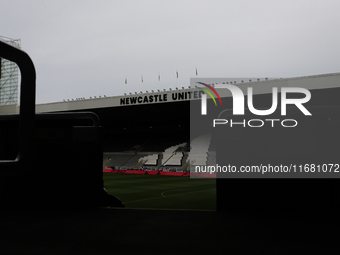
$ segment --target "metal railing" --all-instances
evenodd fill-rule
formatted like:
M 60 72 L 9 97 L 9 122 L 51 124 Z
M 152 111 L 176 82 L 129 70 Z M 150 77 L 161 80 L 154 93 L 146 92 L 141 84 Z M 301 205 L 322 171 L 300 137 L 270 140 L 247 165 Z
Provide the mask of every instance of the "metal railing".
M 0 40 L 0 57 L 4 58 L 17 64 L 21 73 L 20 110 L 19 118 L 18 151 L 17 159 L 11 160 L 0 160 L 0 175 L 15 175 L 24 171 L 24 165 L 28 164 L 33 155 L 34 149 L 35 116 L 36 79 L 36 74 L 34 65 L 27 53 L 11 45 Z M 1 116 L 2 121 L 9 119 L 13 119 L 13 116 Z

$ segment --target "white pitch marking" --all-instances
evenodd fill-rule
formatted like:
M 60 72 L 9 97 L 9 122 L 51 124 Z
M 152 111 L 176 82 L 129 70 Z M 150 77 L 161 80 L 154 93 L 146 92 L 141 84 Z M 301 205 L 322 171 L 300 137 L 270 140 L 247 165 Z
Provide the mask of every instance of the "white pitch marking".
M 176 189 L 172 190 L 168 190 L 161 193 L 162 198 L 163 197 L 167 197 L 164 195 L 164 193 L 174 191 L 181 190 L 185 190 L 183 189 Z

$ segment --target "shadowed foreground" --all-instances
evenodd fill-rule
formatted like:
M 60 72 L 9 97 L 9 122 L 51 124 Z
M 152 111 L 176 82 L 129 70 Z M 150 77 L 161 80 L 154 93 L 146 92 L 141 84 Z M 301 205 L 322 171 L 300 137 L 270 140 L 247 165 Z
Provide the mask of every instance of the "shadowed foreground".
M 330 217 L 318 218 L 314 220 L 309 220 L 301 216 L 301 221 L 296 216 L 294 220 L 276 220 L 273 214 L 268 217 L 245 216 L 209 211 L 117 209 L 108 208 L 85 211 L 46 211 L 34 212 L 25 210 L 2 214 L 0 226 L 0 254 L 143 254 L 305 254 L 312 251 L 322 254 L 338 254 L 340 250 L 338 246 L 338 237 L 335 233 L 340 221 L 334 222 Z

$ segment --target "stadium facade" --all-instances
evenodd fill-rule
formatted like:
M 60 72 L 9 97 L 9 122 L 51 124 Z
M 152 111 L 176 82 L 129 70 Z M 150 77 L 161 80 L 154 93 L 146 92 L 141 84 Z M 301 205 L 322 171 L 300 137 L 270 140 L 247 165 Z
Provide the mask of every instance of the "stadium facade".
M 19 76 L 19 72 L 18 67 L 15 63 L 3 58 L 0 58 L 0 65 L 1 69 L 0 74 L 0 106 L 14 106 L 18 104 L 18 98 Z M 13 39 L 1 36 L 0 35 L 0 40 L 1 40 L 20 49 L 21 45 L 21 39 Z
M 190 128 L 190 102 L 195 101 L 199 102 L 203 91 L 194 88 L 198 81 L 208 83 L 213 86 L 217 83 L 237 84 L 244 92 L 248 86 L 254 87 L 254 94 L 270 94 L 272 87 L 294 87 L 305 88 L 311 91 L 312 99 L 308 104 L 320 105 L 325 99 L 334 105 L 337 101 L 336 94 L 331 92 L 338 89 L 340 81 L 340 73 L 280 79 L 233 79 L 223 79 L 193 78 L 190 82 L 190 88 L 183 88 L 174 90 L 140 93 L 131 93 L 120 96 L 106 97 L 99 97 L 65 100 L 61 102 L 36 105 L 36 113 L 79 112 L 87 111 L 96 113 L 101 121 L 104 149 L 103 165 L 123 169 L 145 167 L 156 170 L 162 167 L 167 167 L 179 171 L 184 170 L 193 160 L 202 165 L 208 165 L 212 163 L 215 157 L 214 153 L 208 150 L 211 141 L 206 142 L 206 150 L 198 153 L 200 160 L 195 157 L 191 142 L 198 142 L 195 138 L 207 139 L 202 132 L 196 131 L 194 127 Z M 3 106 L 0 110 L 3 113 L 17 112 L 18 108 L 7 108 Z M 228 98 L 232 96 L 229 90 L 220 91 L 221 98 Z M 318 95 L 320 90 L 329 90 L 327 99 Z M 206 156 L 202 160 L 202 153 Z
M 59 112 L 77 112 L 86 111 L 96 113 L 100 118 L 103 131 L 104 151 L 103 165 L 123 169 L 140 167 L 144 165 L 152 169 L 158 169 L 164 165 L 179 171 L 185 168 L 191 158 L 201 165 L 208 165 L 212 163 L 215 157 L 214 153 L 207 150 L 202 153 L 206 155 L 203 163 L 194 157 L 194 151 L 190 152 L 191 142 L 198 142 L 193 139 L 204 134 L 190 127 L 190 102 L 195 101 L 199 102 L 203 91 L 194 88 L 198 81 L 208 83 L 213 86 L 217 83 L 224 83 L 235 84 L 243 90 L 250 86 L 254 87 L 254 94 L 271 94 L 271 87 L 294 87 L 305 88 L 311 91 L 312 99 L 308 104 L 317 104 L 326 99 L 318 96 L 318 91 L 325 89 L 331 91 L 337 88 L 340 81 L 340 73 L 280 79 L 223 79 L 193 78 L 190 82 L 190 88 L 183 88 L 174 90 L 143 93 L 131 93 L 120 96 L 109 97 L 105 96 L 87 99 L 65 100 L 61 102 L 36 105 L 36 113 Z M 329 92 L 327 100 L 336 104 L 336 93 Z M 220 91 L 221 98 L 228 98 L 232 96 L 229 90 Z M 179 153 L 182 157 L 174 156 L 174 152 Z M 211 146 L 209 140 L 205 147 Z M 3 113 L 7 109 L 1 107 Z M 146 162 L 140 164 L 140 161 Z

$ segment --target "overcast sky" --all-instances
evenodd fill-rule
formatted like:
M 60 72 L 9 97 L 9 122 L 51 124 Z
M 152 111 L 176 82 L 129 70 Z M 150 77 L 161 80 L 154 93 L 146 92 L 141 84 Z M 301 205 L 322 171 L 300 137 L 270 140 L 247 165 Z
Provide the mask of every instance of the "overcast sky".
M 109 96 L 123 95 L 130 92 L 185 87 L 189 86 L 190 77 L 196 77 L 196 66 L 198 71 L 198 77 L 291 77 L 340 72 L 340 14 L 340 0 L 225 0 L 221 1 L 211 0 L 153 0 L 126 0 L 122 1 L 86 0 L 0 0 L 0 35 L 21 40 L 23 50 L 31 56 L 37 70 L 37 103 L 55 102 L 67 99 L 104 95 Z M 176 70 L 180 76 L 176 79 Z

